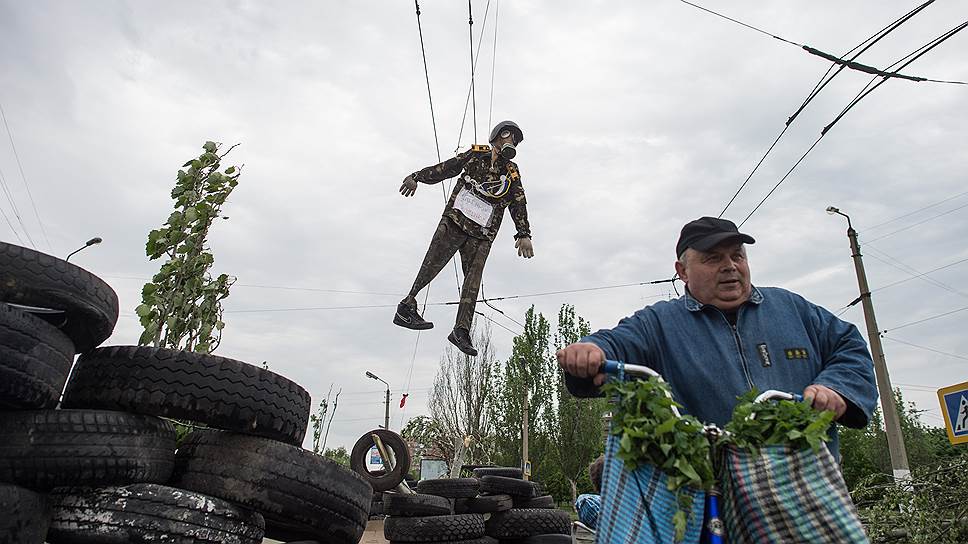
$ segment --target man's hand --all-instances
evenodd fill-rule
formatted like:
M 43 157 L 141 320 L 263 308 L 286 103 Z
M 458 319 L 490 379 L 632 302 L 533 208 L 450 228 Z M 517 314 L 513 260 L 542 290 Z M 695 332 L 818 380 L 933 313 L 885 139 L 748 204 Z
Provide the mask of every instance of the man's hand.
M 404 179 L 402 184 L 399 190 L 400 194 L 406 197 L 410 197 L 415 193 L 417 186 L 417 181 L 414 179 L 412 173 Z
M 532 258 L 534 254 L 533 249 L 532 242 L 530 237 L 524 237 L 518 238 L 515 242 L 515 247 L 518 251 L 518 255 L 525 258 Z
M 600 386 L 606 381 L 606 375 L 600 371 L 605 359 L 605 354 L 597 345 L 590 343 L 574 343 L 558 351 L 556 355 L 559 366 L 567 373 L 582 378 L 593 377 L 593 381 L 596 386 Z
M 822 411 L 828 410 L 835 412 L 835 420 L 838 420 L 845 412 L 847 408 L 846 401 L 837 393 L 824 385 L 812 384 L 804 389 L 803 394 L 804 398 L 812 400 L 812 407 L 817 410 Z

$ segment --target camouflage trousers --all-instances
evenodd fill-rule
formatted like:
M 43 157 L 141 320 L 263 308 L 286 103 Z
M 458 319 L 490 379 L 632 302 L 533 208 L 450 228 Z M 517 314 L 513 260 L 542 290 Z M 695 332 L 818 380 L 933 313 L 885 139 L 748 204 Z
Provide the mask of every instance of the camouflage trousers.
M 448 217 L 442 217 L 425 256 L 412 288 L 405 301 L 415 303 L 417 294 L 433 280 L 447 264 L 459 250 L 464 277 L 456 319 L 455 328 L 470 329 L 481 284 L 484 267 L 492 242 L 470 236 Z

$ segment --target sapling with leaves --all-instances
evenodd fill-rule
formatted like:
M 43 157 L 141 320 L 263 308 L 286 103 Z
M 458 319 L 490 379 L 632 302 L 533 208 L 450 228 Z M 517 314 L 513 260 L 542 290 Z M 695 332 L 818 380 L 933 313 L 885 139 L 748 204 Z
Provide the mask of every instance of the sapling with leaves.
M 228 218 L 222 216 L 221 209 L 238 183 L 240 167 L 232 166 L 222 169 L 222 161 L 235 145 L 220 153 L 221 145 L 210 141 L 204 144 L 202 154 L 186 162 L 177 173 L 175 186 L 171 192 L 174 208 L 163 227 L 150 232 L 146 246 L 146 253 L 150 260 L 166 257 L 166 261 L 142 290 L 142 302 L 135 310 L 144 329 L 138 344 L 211 353 L 218 346 L 224 326 L 221 301 L 227 297 L 235 278 L 223 273 L 213 278 L 209 273 L 215 259 L 207 246 L 208 233 L 215 220 Z

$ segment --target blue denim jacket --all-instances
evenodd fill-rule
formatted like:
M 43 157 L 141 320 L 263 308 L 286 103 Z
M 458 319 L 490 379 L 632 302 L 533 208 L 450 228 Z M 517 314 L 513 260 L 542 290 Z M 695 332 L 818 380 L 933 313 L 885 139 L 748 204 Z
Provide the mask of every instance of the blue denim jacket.
M 688 293 L 677 299 L 651 305 L 620 321 L 616 328 L 600 330 L 581 339 L 601 347 L 608 359 L 649 366 L 661 374 L 671 386 L 674 397 L 686 411 L 704 422 L 723 426 L 730 418 L 738 396 L 754 388 L 760 391 L 771 389 L 800 393 L 810 384 L 821 384 L 839 393 L 847 402 L 847 411 L 838 422 L 846 426 L 860 428 L 866 425 L 876 404 L 877 396 L 872 360 L 865 341 L 854 325 L 839 319 L 826 310 L 787 290 L 753 287 L 749 300 L 739 308 L 736 325 L 731 325 L 723 312 L 713 306 L 700 303 Z M 577 397 L 601 395 L 591 381 L 566 374 L 566 386 Z M 829 449 L 837 456 L 837 440 L 834 428 Z

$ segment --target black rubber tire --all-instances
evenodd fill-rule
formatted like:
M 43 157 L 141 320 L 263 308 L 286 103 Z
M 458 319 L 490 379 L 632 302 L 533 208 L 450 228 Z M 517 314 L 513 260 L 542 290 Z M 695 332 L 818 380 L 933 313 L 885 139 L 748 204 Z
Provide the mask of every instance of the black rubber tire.
M 500 540 L 501 544 L 572 544 L 573 540 L 571 534 L 541 534 L 519 539 L 514 539 Z
M 350 456 L 350 467 L 368 482 L 375 491 L 388 491 L 394 489 L 403 481 L 410 469 L 411 459 L 409 448 L 401 436 L 395 432 L 384 429 L 376 429 L 363 434 L 353 446 Z M 376 434 L 385 446 L 392 451 L 395 459 L 395 465 L 390 473 L 381 470 L 371 472 L 367 470 L 366 456 L 374 444 L 371 434 Z
M 485 476 L 498 476 L 522 479 L 523 477 L 523 472 L 521 468 L 515 467 L 480 467 L 473 470 L 474 476 L 478 478 Z
M 28 248 L 0 242 L 0 301 L 64 311 L 67 318 L 61 329 L 72 341 L 77 352 L 85 352 L 99 345 L 111 335 L 118 318 L 119 310 L 117 294 L 107 283 L 86 270 L 63 260 Z
M 0 408 L 25 409 L 49 408 L 56 405 L 66 382 L 74 356 L 74 345 L 64 333 L 45 321 L 6 304 L 0 303 Z
M 513 508 L 526 508 L 547 509 L 558 508 L 552 495 L 542 495 L 542 496 L 526 498 L 520 497 L 514 497 Z
M 537 535 L 552 534 L 571 534 L 571 518 L 566 512 L 555 509 L 512 509 L 493 514 L 487 522 L 487 534 L 500 540 L 523 538 Z
M 270 438 L 300 446 L 306 433 L 311 402 L 309 393 L 293 381 L 270 371 L 233 359 L 188 351 L 139 346 L 111 346 L 94 350 L 79 357 L 64 393 L 63 406 L 119 410 L 203 423 L 211 427 Z
M 32 491 L 22 487 L 6 484 L 0 484 L 0 544 L 42 544 L 47 533 L 50 516 L 49 502 L 46 495 Z
M 434 544 L 500 544 L 500 541 L 487 536 L 483 536 L 478 538 L 461 540 L 444 541 L 434 542 Z M 389 544 L 402 544 L 402 541 L 389 541 Z M 408 542 L 405 544 L 423 544 L 421 543 L 414 543 Z M 293 544 L 292 542 L 287 544 Z
M 477 497 L 455 499 L 454 510 L 455 513 L 493 513 L 508 510 L 514 506 L 512 496 L 504 494 L 496 495 L 481 495 Z
M 16 412 L 0 412 L 0 481 L 17 484 L 27 488 L 44 491 L 55 487 L 121 485 L 141 482 L 158 483 L 168 481 L 174 465 L 175 432 L 171 424 L 156 417 L 101 410 L 41 410 Z
M 450 501 L 443 497 L 423 494 L 388 493 L 384 494 L 384 510 L 387 515 L 394 516 L 425 516 L 448 515 L 453 513 Z
M 172 485 L 228 500 L 261 512 L 266 519 L 266 537 L 280 540 L 315 539 L 332 544 L 356 544 L 364 532 L 373 490 L 362 477 L 333 461 L 304 449 L 264 438 L 211 430 L 195 430 L 177 451 L 175 474 Z
M 449 498 L 462 498 L 473 497 L 478 494 L 480 484 L 478 479 L 474 478 L 442 478 L 434 479 L 422 480 L 418 482 L 417 487 L 418 493 L 433 495 Z
M 55 491 L 51 496 L 53 512 L 47 539 L 52 544 L 121 544 L 158 541 L 173 544 L 209 543 L 214 544 L 261 544 L 264 533 L 264 519 L 259 513 L 240 508 L 225 501 L 198 493 L 155 484 L 133 484 L 121 487 L 81 488 L 67 488 Z
M 480 478 L 480 489 L 482 493 L 497 494 L 507 494 L 516 497 L 532 497 L 534 493 L 534 487 L 532 482 L 524 480 L 506 477 L 496 476 L 484 476 Z
M 383 502 L 371 502 L 369 512 L 369 517 L 377 516 L 381 516 L 385 515 L 385 507 Z
M 485 536 L 485 523 L 483 515 L 477 514 L 464 514 L 421 517 L 390 517 L 386 519 L 384 527 L 384 535 L 387 540 L 402 542 L 440 542 L 475 539 Z

